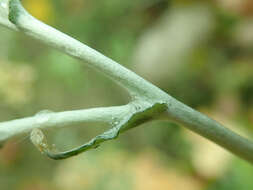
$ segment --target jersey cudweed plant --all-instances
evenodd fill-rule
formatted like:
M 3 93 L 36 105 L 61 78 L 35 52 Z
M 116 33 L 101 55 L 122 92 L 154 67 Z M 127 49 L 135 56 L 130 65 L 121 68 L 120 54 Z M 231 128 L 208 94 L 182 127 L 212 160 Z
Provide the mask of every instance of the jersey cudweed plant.
M 93 49 L 87 46 L 65 34 L 43 23 L 32 16 L 25 10 L 19 0 L 0 0 L 0 24 L 12 30 L 25 33 L 27 35 L 82 61 L 91 67 L 99 71 L 109 77 L 128 91 L 131 97 L 131 102 L 125 105 L 120 106 L 96 108 L 81 110 L 58 112 L 42 111 L 34 116 L 0 123 L 0 143 L 16 135 L 24 133 L 31 132 L 31 140 L 36 147 L 44 154 L 53 159 L 62 159 L 67 158 L 96 147 L 105 141 L 117 138 L 119 134 L 150 120 L 154 119 L 160 115 L 165 115 L 167 119 L 180 124 L 208 139 L 246 160 L 253 163 L 253 143 L 250 141 L 226 128 L 217 122 L 182 103 L 178 101 L 160 89 L 124 67 Z M 51 128 L 55 128 L 83 122 L 104 122 L 111 126 L 111 129 L 97 136 L 84 145 L 65 152 L 58 152 L 49 146 L 41 129 Z

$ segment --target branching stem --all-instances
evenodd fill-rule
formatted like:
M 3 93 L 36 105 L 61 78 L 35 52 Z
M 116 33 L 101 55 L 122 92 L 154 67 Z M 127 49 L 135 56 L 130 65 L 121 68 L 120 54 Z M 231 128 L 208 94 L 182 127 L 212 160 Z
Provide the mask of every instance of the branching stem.
M 132 98 L 132 101 L 128 104 L 123 106 L 104 108 L 95 108 L 87 110 L 73 111 L 54 113 L 44 113 L 32 117 L 0 123 L 0 141 L 4 141 L 13 136 L 22 133 L 28 132 L 33 129 L 65 126 L 66 125 L 88 121 L 109 123 L 114 128 L 96 137 L 86 144 L 73 150 L 60 153 L 47 152 L 48 156 L 54 159 L 60 159 L 75 155 L 88 149 L 93 148 L 104 141 L 116 138 L 118 134 L 138 125 L 148 120 L 152 119 L 163 112 L 167 112 L 167 118 L 185 126 L 189 129 L 205 137 L 235 154 L 248 161 L 253 163 L 253 143 L 231 131 L 215 121 L 178 101 L 160 89 L 129 70 L 104 55 L 63 33 L 45 24 L 31 16 L 22 6 L 19 0 L 0 0 L 0 3 L 7 3 L 7 8 L 5 9 L 0 5 L 0 24 L 11 29 L 22 32 L 38 40 L 67 54 L 83 61 L 89 66 L 99 71 L 109 77 L 127 90 Z M 43 135 L 38 130 L 32 132 L 32 139 L 38 147 L 47 148 L 43 142 L 45 140 Z M 116 118 L 116 123 L 112 124 Z

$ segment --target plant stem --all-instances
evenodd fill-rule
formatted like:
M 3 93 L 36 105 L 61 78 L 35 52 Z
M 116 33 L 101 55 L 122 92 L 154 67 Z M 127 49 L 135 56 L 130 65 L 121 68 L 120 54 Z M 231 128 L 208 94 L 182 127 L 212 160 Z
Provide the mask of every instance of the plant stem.
M 14 24 L 22 31 L 26 34 L 35 38 L 42 42 L 59 50 L 69 55 L 79 59 L 83 61 L 93 68 L 97 70 L 106 75 L 116 82 L 124 88 L 126 88 L 132 97 L 135 98 L 141 97 L 141 99 L 147 98 L 147 100 L 160 100 L 164 98 L 168 99 L 168 95 L 157 87 L 153 85 L 131 71 L 122 66 L 116 62 L 84 44 L 69 36 L 43 23 L 30 15 L 22 6 L 18 0 L 11 0 L 10 5 L 9 20 Z
M 0 142 L 12 137 L 18 135 L 29 132 L 35 128 L 39 128 L 43 129 L 52 128 L 52 127 L 57 128 L 85 122 L 101 122 L 109 124 L 114 121 L 121 119 L 125 115 L 131 112 L 131 108 L 130 105 L 123 105 L 125 106 L 120 106 L 100 108 L 95 108 L 84 110 L 77 110 L 61 112 L 52 112 L 47 110 L 39 112 L 34 116 L 5 122 L 0 122 Z
M 90 66 L 108 76 L 123 87 L 128 90 L 134 101 L 124 106 L 105 108 L 99 108 L 83 111 L 73 111 L 58 113 L 50 113 L 43 115 L 51 118 L 45 122 L 38 123 L 38 119 L 43 116 L 39 116 L 0 123 L 0 140 L 5 140 L 14 135 L 28 131 L 34 128 L 47 127 L 55 127 L 77 122 L 90 121 L 103 121 L 105 122 L 112 121 L 108 118 L 115 117 L 123 120 L 127 125 L 126 130 L 132 127 L 128 125 L 135 125 L 142 122 L 148 112 L 153 114 L 162 113 L 163 109 L 152 109 L 158 104 L 167 106 L 167 117 L 183 125 L 189 129 L 205 137 L 235 154 L 248 161 L 253 163 L 253 143 L 231 131 L 215 121 L 178 101 L 160 89 L 124 67 L 93 49 L 87 46 L 63 33 L 45 24 L 31 16 L 22 6 L 19 0 L 9 0 L 9 19 L 13 24 L 4 22 L 0 23 L 5 25 L 11 29 L 20 31 L 34 38 L 67 54 L 77 58 L 85 62 Z M 129 116 L 129 122 L 125 120 L 124 115 Z M 114 138 L 115 133 L 110 133 Z M 101 113 L 101 117 L 97 116 Z
M 197 111 L 177 101 L 173 101 L 173 103 L 168 108 L 167 113 L 170 120 L 173 120 L 200 135 L 210 140 L 228 150 L 238 156 L 246 160 L 247 160 L 253 164 L 253 143 L 247 139 L 239 135 L 225 127 L 216 121 Z

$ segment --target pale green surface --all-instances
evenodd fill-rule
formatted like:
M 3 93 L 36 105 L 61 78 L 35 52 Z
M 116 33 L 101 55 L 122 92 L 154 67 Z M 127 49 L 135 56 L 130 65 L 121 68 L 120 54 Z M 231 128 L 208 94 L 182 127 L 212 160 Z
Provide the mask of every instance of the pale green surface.
M 225 128 L 213 120 L 197 112 L 174 99 L 159 89 L 132 72 L 94 50 L 70 37 L 44 24 L 30 16 L 23 8 L 18 0 L 11 0 L 9 4 L 10 10 L 9 18 L 11 22 L 17 26 L 20 31 L 37 39 L 66 53 L 83 60 L 96 69 L 107 75 L 114 80 L 127 89 L 133 98 L 133 102 L 137 100 L 137 106 L 140 106 L 140 115 L 150 108 L 151 108 L 156 104 L 167 104 L 168 109 L 167 110 L 169 118 L 174 119 L 180 123 L 186 125 L 190 129 L 222 146 L 244 159 L 253 162 L 253 143 L 237 135 L 228 129 Z M 138 108 L 137 113 L 133 112 L 131 116 L 127 120 L 138 113 Z M 8 137 L 8 134 L 4 134 L 3 140 Z M 117 137 L 114 133 L 112 138 Z M 109 139 L 111 139 L 111 135 L 109 135 Z

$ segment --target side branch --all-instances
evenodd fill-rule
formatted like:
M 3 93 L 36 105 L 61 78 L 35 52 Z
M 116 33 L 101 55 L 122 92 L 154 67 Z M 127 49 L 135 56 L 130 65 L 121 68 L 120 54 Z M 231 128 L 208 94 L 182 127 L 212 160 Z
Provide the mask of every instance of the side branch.
M 84 110 L 80 110 L 60 112 L 53 112 L 45 110 L 38 113 L 34 116 L 0 123 L 0 143 L 14 136 L 29 132 L 34 129 L 37 128 L 45 129 L 49 128 L 62 127 L 67 126 L 72 124 L 76 124 L 86 122 L 101 122 L 110 124 L 112 122 L 116 122 L 126 115 L 128 115 L 131 111 L 131 105 L 123 105 L 125 106 L 120 106 L 100 108 L 95 108 Z
M 45 24 L 31 16 L 22 6 L 19 0 L 0 0 L 0 3 L 7 3 L 3 6 L 0 4 L 0 24 L 14 30 L 20 31 L 32 37 L 65 53 L 86 62 L 90 66 L 111 78 L 120 85 L 128 90 L 133 100 L 129 105 L 106 108 L 96 108 L 87 110 L 73 111 L 57 113 L 40 113 L 33 117 L 0 123 L 0 142 L 15 135 L 30 131 L 36 128 L 59 127 L 66 125 L 88 121 L 97 121 L 111 123 L 113 117 L 117 119 L 119 123 L 110 130 L 96 137 L 86 144 L 74 150 L 61 153 L 54 153 L 48 152 L 48 156 L 55 159 L 62 159 L 76 154 L 96 146 L 103 141 L 116 138 L 118 133 L 130 129 L 147 120 L 152 119 L 152 115 L 161 114 L 164 110 L 164 105 L 167 110 L 167 117 L 183 125 L 193 131 L 207 138 L 244 159 L 253 163 L 253 143 L 231 131 L 215 121 L 181 103 L 157 87 L 142 78 L 131 71 L 93 49 L 63 33 Z M 41 133 L 34 131 L 33 137 L 41 137 L 42 141 L 33 141 L 39 145 L 43 145 L 43 137 Z

